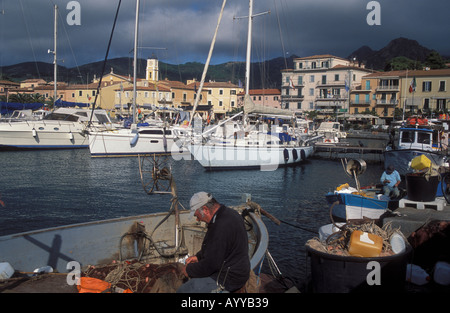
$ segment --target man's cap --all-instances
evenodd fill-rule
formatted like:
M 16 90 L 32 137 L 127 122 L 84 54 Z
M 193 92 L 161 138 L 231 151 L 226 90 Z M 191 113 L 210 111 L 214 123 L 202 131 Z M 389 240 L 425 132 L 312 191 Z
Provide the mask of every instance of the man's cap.
M 197 210 L 209 202 L 212 198 L 212 197 L 211 193 L 202 192 L 198 192 L 193 195 L 190 200 L 190 218 L 192 218 Z
M 389 165 L 386 170 L 386 173 L 389 174 L 393 173 L 393 172 L 395 169 L 393 165 Z

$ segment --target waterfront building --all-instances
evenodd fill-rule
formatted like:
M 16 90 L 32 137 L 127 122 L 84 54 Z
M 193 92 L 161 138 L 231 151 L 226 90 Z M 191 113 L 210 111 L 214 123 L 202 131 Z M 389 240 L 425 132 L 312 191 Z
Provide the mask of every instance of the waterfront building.
M 257 105 L 271 107 L 281 109 L 281 93 L 280 89 L 252 89 L 248 91 L 253 102 Z M 238 107 L 243 106 L 245 93 L 242 90 L 238 95 Z
M 362 77 L 372 72 L 372 70 L 367 69 L 353 61 L 327 54 L 294 59 L 294 69 L 282 70 L 281 99 L 281 104 L 282 108 L 288 109 L 298 112 L 304 112 L 316 110 L 323 114 L 329 114 L 341 112 L 349 112 L 349 92 L 359 86 Z
M 450 69 L 445 69 L 431 70 L 426 69 L 422 70 L 408 70 L 373 73 L 362 77 L 360 87 L 351 91 L 350 110 L 350 114 L 357 114 L 366 111 L 370 111 L 376 113 L 379 117 L 389 121 L 393 120 L 395 111 L 397 109 L 409 114 L 413 114 L 419 111 L 429 116 L 441 113 L 447 113 L 449 110 L 450 91 L 448 87 L 450 80 Z
M 212 114 L 211 118 L 216 119 L 221 119 L 225 118 L 226 113 L 229 112 L 238 107 L 238 93 L 242 92 L 243 88 L 240 88 L 236 85 L 229 82 L 222 82 L 210 81 L 204 83 L 204 87 L 207 91 L 207 105 L 212 107 Z

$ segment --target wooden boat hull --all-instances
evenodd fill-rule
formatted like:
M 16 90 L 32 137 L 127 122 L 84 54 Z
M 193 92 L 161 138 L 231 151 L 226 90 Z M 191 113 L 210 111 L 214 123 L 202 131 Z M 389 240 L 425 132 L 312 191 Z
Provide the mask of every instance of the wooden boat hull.
M 332 210 L 332 215 L 339 220 L 356 220 L 366 218 L 373 219 L 377 219 L 387 210 L 389 201 L 381 200 L 369 197 L 346 193 L 331 193 L 331 192 L 326 195 L 327 202 Z
M 10 235 L 0 237 L 0 251 L 2 251 L 2 262 L 8 262 L 16 271 L 31 272 L 40 267 L 50 266 L 55 270 L 62 273 L 70 272 L 73 268 L 67 268 L 69 262 L 74 261 L 78 262 L 82 268 L 89 265 L 109 264 L 115 260 L 135 259 L 141 254 L 143 243 L 134 234 L 138 231 L 153 232 L 151 236 L 161 251 L 170 251 L 175 245 L 175 214 L 170 215 L 166 220 L 167 213 L 156 213 L 150 214 L 77 224 Z M 142 256 L 146 262 L 158 264 L 178 261 L 178 258 L 186 254 L 193 255 L 200 249 L 206 229 L 205 225 L 189 219 L 189 211 L 181 211 L 179 217 L 182 231 L 183 245 L 178 251 L 177 255 L 172 258 L 161 257 L 156 250 Z M 266 227 L 259 216 L 250 212 L 245 218 L 252 226 L 248 233 L 249 239 L 249 253 L 252 269 L 257 269 L 261 264 L 268 246 L 268 235 Z M 156 226 L 164 220 L 160 227 Z

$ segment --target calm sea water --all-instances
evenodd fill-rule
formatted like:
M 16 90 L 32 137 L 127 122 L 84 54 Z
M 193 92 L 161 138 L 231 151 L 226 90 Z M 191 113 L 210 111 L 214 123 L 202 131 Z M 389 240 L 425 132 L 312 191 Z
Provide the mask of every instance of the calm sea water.
M 88 150 L 49 151 L 0 152 L 0 198 L 5 205 L 0 207 L 0 236 L 10 234 L 44 228 L 105 219 L 165 211 L 170 207 L 170 195 L 147 195 L 142 186 L 139 171 L 139 163 L 137 158 L 91 158 Z M 354 180 L 345 174 L 340 161 L 311 159 L 294 167 L 280 168 L 275 171 L 265 172 L 254 170 L 220 171 L 214 172 L 205 171 L 196 160 L 170 161 L 177 186 L 180 203 L 187 208 L 192 194 L 199 191 L 210 191 L 219 202 L 232 206 L 240 204 L 243 193 L 251 194 L 252 200 L 260 204 L 262 208 L 281 220 L 302 228 L 294 227 L 283 223 L 279 226 L 264 217 L 270 235 L 269 250 L 283 275 L 288 276 L 299 284 L 306 278 L 305 271 L 307 264 L 304 245 L 306 241 L 314 236 L 320 226 L 329 223 L 329 211 L 324 195 L 339 185 L 346 182 L 355 187 Z M 362 186 L 377 182 L 383 170 L 382 164 L 368 164 L 367 171 L 359 178 Z

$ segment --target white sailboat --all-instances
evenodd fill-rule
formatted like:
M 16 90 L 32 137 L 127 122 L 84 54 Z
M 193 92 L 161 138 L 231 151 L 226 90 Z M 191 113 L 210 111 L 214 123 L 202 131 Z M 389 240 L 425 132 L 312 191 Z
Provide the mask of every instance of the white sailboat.
M 143 126 L 136 123 L 136 102 L 137 94 L 136 89 L 137 67 L 137 49 L 139 21 L 139 0 L 136 3 L 135 36 L 134 41 L 134 58 L 133 91 L 132 115 L 133 121 L 130 128 L 118 128 L 110 130 L 94 130 L 89 132 L 89 148 L 92 157 L 109 157 L 132 156 L 143 154 L 162 154 L 177 153 L 181 151 L 174 143 L 174 137 L 170 125 L 155 125 Z M 172 147 L 174 150 L 172 153 Z
M 234 136 L 228 137 L 209 136 L 204 142 L 193 141 L 185 146 L 197 161 L 205 168 L 209 170 L 224 169 L 256 168 L 268 171 L 277 169 L 280 166 L 298 163 L 303 161 L 312 155 L 314 147 L 301 145 L 299 140 L 293 140 L 286 142 L 281 141 L 275 130 L 269 134 L 267 130 L 260 130 L 252 128 L 236 123 L 235 128 Z M 246 115 L 251 113 L 260 114 L 270 114 L 288 116 L 293 117 L 293 112 L 287 110 L 257 106 L 254 104 L 249 95 L 250 64 L 251 50 L 251 40 L 253 13 L 253 1 L 249 0 L 249 4 L 247 54 L 246 59 L 246 89 L 244 101 L 244 112 Z M 202 137 L 213 132 L 209 130 L 202 133 Z M 213 47 L 215 36 L 211 47 Z
M 11 120 L 0 123 L 0 150 L 44 149 L 63 149 L 88 148 L 88 138 L 85 132 L 86 125 L 89 120 L 90 111 L 84 109 L 66 108 L 58 108 L 40 120 L 32 120 L 26 119 L 22 121 L 13 121 Z M 54 55 L 54 100 L 56 103 L 57 73 L 57 22 L 58 8 L 55 4 L 54 9 L 55 14 L 54 23 Z M 93 116 L 91 123 L 92 127 L 98 127 L 107 128 L 111 121 L 104 110 L 95 110 Z

